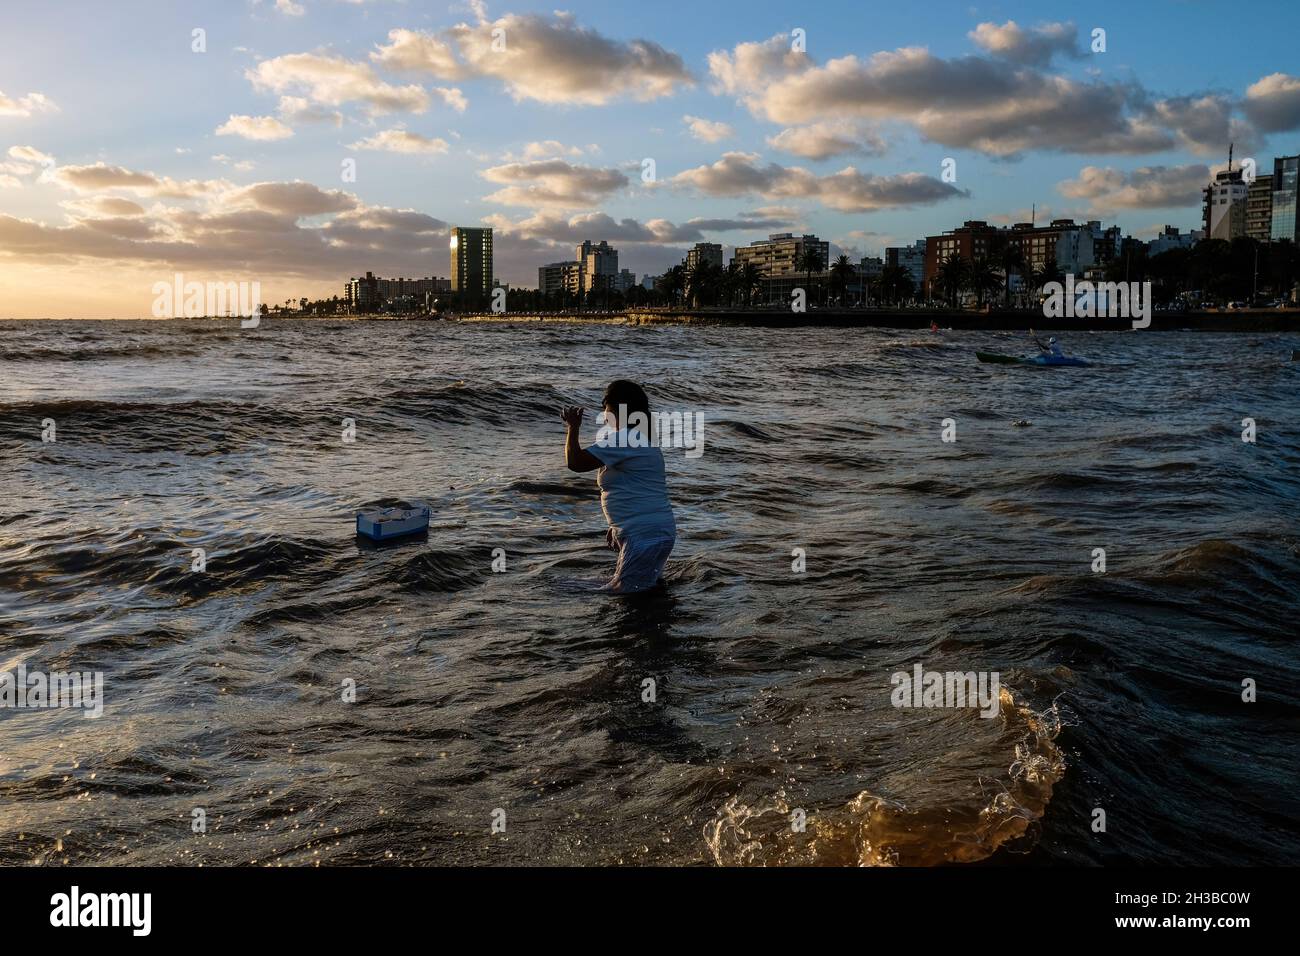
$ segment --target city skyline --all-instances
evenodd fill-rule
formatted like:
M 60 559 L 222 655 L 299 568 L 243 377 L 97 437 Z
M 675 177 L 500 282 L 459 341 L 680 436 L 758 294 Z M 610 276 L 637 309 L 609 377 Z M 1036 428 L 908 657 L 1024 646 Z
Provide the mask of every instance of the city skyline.
M 698 242 L 719 243 L 727 253 L 774 233 L 815 233 L 855 260 L 978 220 L 1005 226 L 1030 219 L 1099 219 L 1148 240 L 1166 224 L 1199 229 L 1203 189 L 1226 164 L 1228 145 L 1269 172 L 1274 157 L 1300 153 L 1300 86 L 1287 37 L 1300 15 L 1279 4 L 1264 35 L 1219 30 L 1220 9 L 1171 2 L 1140 9 L 1103 2 L 1059 17 L 1031 4 L 938 5 L 923 22 L 900 6 L 874 8 L 859 18 L 758 2 L 739 26 L 723 9 L 665 5 L 653 20 L 582 3 L 559 15 L 542 5 L 472 3 L 420 10 L 404 3 L 264 0 L 215 11 L 190 3 L 163 10 L 132 2 L 90 38 L 71 35 L 65 23 L 92 5 L 13 3 L 0 73 L 0 316 L 147 316 L 153 283 L 179 270 L 197 279 L 261 281 L 265 301 L 335 295 L 350 275 L 439 276 L 446 272 L 451 227 L 491 227 L 495 276 L 513 286 L 534 287 L 542 265 L 568 260 L 581 242 L 606 240 L 636 276 L 662 273 Z

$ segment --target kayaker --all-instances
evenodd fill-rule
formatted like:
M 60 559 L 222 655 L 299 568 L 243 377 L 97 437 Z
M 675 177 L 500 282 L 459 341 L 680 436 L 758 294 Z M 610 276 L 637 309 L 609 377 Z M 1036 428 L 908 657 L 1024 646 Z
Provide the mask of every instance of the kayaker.
M 1064 355 L 1060 345 L 1054 336 L 1050 337 L 1046 345 L 1035 335 L 1030 331 L 1033 337 L 1040 350 L 1054 358 L 1063 358 Z

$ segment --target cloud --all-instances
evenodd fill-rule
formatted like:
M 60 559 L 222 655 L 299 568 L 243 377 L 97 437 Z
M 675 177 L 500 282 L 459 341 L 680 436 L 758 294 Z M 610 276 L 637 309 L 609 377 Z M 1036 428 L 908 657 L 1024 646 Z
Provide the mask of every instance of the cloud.
M 460 113 L 465 113 L 469 103 L 459 88 L 439 87 L 435 87 L 432 92 L 443 100 L 444 104 L 450 107 Z
M 945 145 L 975 149 L 995 156 L 1011 156 L 1029 149 L 1095 153 L 1118 152 L 1138 153 L 1170 148 L 1174 135 L 1140 113 L 1148 95 L 1137 84 L 1122 82 L 1083 82 L 1048 74 L 1003 59 L 969 56 L 943 59 L 918 46 L 879 52 L 864 60 L 850 54 L 819 66 L 804 54 L 790 53 L 788 39 L 780 34 L 761 44 L 740 44 L 730 52 L 716 51 L 709 56 L 710 70 L 720 90 L 735 94 L 756 117 L 783 124 L 870 119 L 900 121 L 915 127 L 925 138 Z
M 1082 169 L 1076 179 L 1058 183 L 1057 190 L 1068 198 L 1089 200 L 1093 210 L 1135 209 L 1198 206 L 1202 200 L 1202 191 L 1209 182 L 1212 171 L 1204 164 L 1192 164 L 1172 167 L 1160 166 L 1143 167 L 1127 172 L 1110 167 L 1087 166 Z
M 806 53 L 792 49 L 789 37 L 779 34 L 766 41 L 740 43 L 729 53 L 714 50 L 708 57 L 709 70 L 715 81 L 715 90 L 739 96 L 746 96 L 759 90 L 768 83 L 799 75 L 813 66 L 814 62 Z
M 984 21 L 967 35 L 980 47 L 994 56 L 1021 64 L 1045 67 L 1058 55 L 1077 58 L 1082 55 L 1076 44 L 1077 28 L 1072 22 L 1046 23 L 1024 30 L 1012 19 L 1001 25 Z
M 446 140 L 439 138 L 432 138 L 397 128 L 383 131 L 375 135 L 352 144 L 348 148 L 410 154 L 442 154 L 448 151 L 449 145 Z
M 235 160 L 230 156 L 223 154 L 218 154 L 211 157 L 213 161 L 228 165 L 239 171 L 248 171 L 254 169 L 256 164 L 249 160 Z
M 591 207 L 628 185 L 628 176 L 616 169 L 604 169 L 574 164 L 557 158 L 534 162 L 505 164 L 484 170 L 481 175 L 490 182 L 500 184 L 506 187 L 486 197 L 486 201 L 507 205 L 572 209 Z
M 1247 88 L 1243 109 L 1247 117 L 1261 130 L 1267 132 L 1279 132 L 1293 130 L 1300 126 L 1300 77 L 1278 72 L 1263 77 Z
M 337 110 L 326 109 L 313 105 L 306 97 L 286 96 L 281 96 L 277 107 L 277 111 L 283 120 L 292 123 L 312 122 L 329 123 L 337 127 L 342 125 L 343 119 L 342 113 Z
M 1235 143 L 1239 154 L 1253 150 L 1257 137 L 1254 129 L 1247 123 L 1232 116 L 1234 105 L 1230 99 L 1222 95 L 1209 94 L 1167 98 L 1154 104 L 1151 111 L 1161 124 L 1174 130 L 1180 145 L 1198 155 L 1222 156 L 1227 153 L 1228 144 Z
M 355 210 L 360 204 L 356 197 L 349 193 L 339 190 L 326 190 L 308 182 L 295 181 L 291 182 L 263 182 L 232 190 L 223 197 L 222 204 L 233 209 L 253 209 L 290 217 L 294 219 Z
M 145 215 L 145 208 L 131 200 L 120 197 L 106 196 L 92 196 L 61 202 L 62 206 L 72 212 L 81 216 L 100 217 L 131 217 Z
M 306 11 L 304 7 L 293 0 L 276 0 L 275 7 L 277 11 L 287 16 L 300 17 L 304 15 Z
M 432 34 L 406 29 L 394 29 L 388 33 L 388 46 L 379 46 L 370 55 L 371 60 L 387 69 L 400 72 L 424 73 L 446 80 L 462 79 L 470 74 L 457 58 L 451 44 L 445 40 Z
M 278 119 L 270 116 L 253 116 L 232 114 L 227 122 L 218 127 L 215 131 L 217 135 L 233 135 L 256 141 L 275 141 L 293 136 L 293 130 Z
M 599 237 L 613 243 L 647 245 L 668 245 L 703 241 L 708 234 L 733 231 L 764 230 L 787 227 L 790 223 L 777 219 L 734 218 L 694 218 L 681 224 L 659 217 L 643 222 L 634 218 L 615 219 L 604 212 L 592 212 L 569 216 L 551 211 L 540 211 L 515 221 L 501 215 L 488 216 L 484 221 L 501 234 L 554 245 L 563 248 L 590 238 Z
M 231 184 L 224 181 L 202 180 L 177 181 L 169 177 L 159 177 L 152 173 L 136 171 L 100 162 L 92 165 L 73 165 L 54 168 L 48 178 L 56 184 L 80 193 L 90 193 L 112 190 L 125 190 L 141 195 L 159 198 L 188 199 L 210 195 L 229 188 Z
M 28 117 L 37 112 L 57 111 L 57 105 L 41 93 L 34 92 L 15 99 L 8 96 L 0 90 L 0 116 Z
M 851 166 L 829 175 L 818 175 L 800 167 L 786 167 L 773 163 L 761 165 L 757 154 L 730 152 L 713 164 L 684 171 L 668 180 L 675 186 L 693 188 L 708 196 L 738 196 L 757 194 L 766 199 L 815 199 L 828 208 L 843 212 L 862 212 L 886 208 L 929 205 L 951 198 L 969 196 L 968 192 L 924 174 L 912 173 L 882 176 L 861 172 Z
M 698 140 L 708 143 L 715 143 L 735 136 L 735 129 L 728 124 L 720 121 L 713 121 L 690 115 L 685 115 L 682 120 L 687 125 L 692 136 Z
M 564 156 L 577 157 L 583 155 L 584 150 L 577 146 L 567 146 L 557 140 L 550 140 L 529 142 L 524 146 L 521 156 L 526 161 L 531 161 Z M 513 162 L 513 157 L 507 154 L 506 159 Z
M 549 18 L 533 14 L 509 14 L 490 21 L 480 4 L 476 24 L 461 23 L 439 34 L 397 29 L 389 33 L 389 43 L 371 52 L 371 60 L 388 68 L 450 80 L 473 77 L 498 79 L 515 100 L 533 100 L 551 104 L 600 105 L 622 98 L 646 101 L 668 96 L 695 81 L 680 56 L 649 40 L 618 41 L 578 24 L 571 14 L 559 11 Z
M 840 155 L 854 153 L 877 156 L 887 151 L 887 145 L 878 134 L 847 121 L 827 121 L 804 126 L 787 128 L 765 140 L 768 145 L 779 150 L 813 160 L 821 160 Z
M 30 146 L 11 146 L 8 151 L 8 155 L 14 159 L 23 162 L 33 163 L 44 166 L 52 166 L 55 162 L 55 158 Z
M 272 207 L 286 208 L 279 186 L 300 187 L 308 184 L 267 183 L 261 192 L 218 197 L 204 210 L 181 210 L 158 207 L 148 217 L 79 219 L 57 226 L 0 214 L 0 261 L 20 261 L 40 265 L 112 262 L 119 272 L 151 270 L 164 275 L 145 275 L 140 284 L 139 314 L 148 314 L 150 282 L 176 271 L 213 275 L 224 281 L 234 278 L 259 279 L 274 267 L 276 277 L 305 277 L 331 283 L 369 267 L 382 274 L 429 275 L 432 262 L 446 262 L 447 223 L 411 210 L 364 206 L 357 202 L 318 225 L 301 225 L 296 218 L 303 208 L 288 202 L 288 211 L 273 211 Z M 319 202 L 304 208 L 321 208 Z
M 321 54 L 299 53 L 264 60 L 245 73 L 256 89 L 279 93 L 300 94 L 316 105 L 336 107 L 354 102 L 362 103 L 371 114 L 379 115 L 399 111 L 422 113 L 429 107 L 429 94 L 418 85 L 396 86 L 383 82 L 368 64 L 350 61 L 342 57 Z

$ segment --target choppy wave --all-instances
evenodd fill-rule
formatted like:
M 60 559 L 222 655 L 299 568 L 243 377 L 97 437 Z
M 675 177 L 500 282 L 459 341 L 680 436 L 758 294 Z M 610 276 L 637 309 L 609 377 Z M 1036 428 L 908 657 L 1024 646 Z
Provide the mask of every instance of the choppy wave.
M 1003 846 L 1033 834 L 1052 796 L 1053 787 L 1066 772 L 1066 758 L 1055 742 L 1061 728 L 1061 716 L 1055 704 L 1040 714 L 1017 702 L 1005 686 L 1000 692 L 998 721 L 1006 771 L 977 780 L 977 792 L 943 802 L 890 799 L 863 790 L 842 806 L 795 808 L 783 790 L 752 806 L 732 797 L 704 830 L 704 839 L 719 865 L 933 866 L 950 863 L 972 863 L 990 856 Z

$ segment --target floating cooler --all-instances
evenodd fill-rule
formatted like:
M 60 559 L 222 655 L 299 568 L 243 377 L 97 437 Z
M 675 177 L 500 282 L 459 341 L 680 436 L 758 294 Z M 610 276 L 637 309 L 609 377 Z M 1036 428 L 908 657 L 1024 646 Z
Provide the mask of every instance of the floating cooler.
M 356 534 L 378 541 L 414 534 L 427 530 L 431 513 L 428 506 L 410 509 L 392 508 L 358 512 L 356 519 Z

